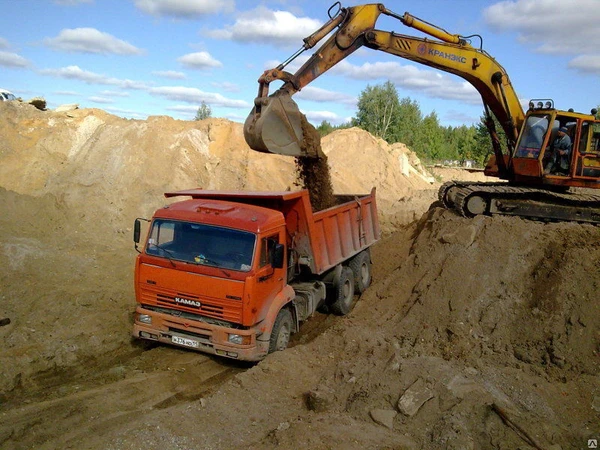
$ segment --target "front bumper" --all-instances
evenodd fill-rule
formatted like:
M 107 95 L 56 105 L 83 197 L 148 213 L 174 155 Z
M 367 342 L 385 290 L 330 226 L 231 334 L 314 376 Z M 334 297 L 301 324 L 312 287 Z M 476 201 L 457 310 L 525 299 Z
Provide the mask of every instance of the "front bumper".
M 255 329 L 242 330 L 171 315 L 145 309 L 138 305 L 136 311 L 132 334 L 136 338 L 160 342 L 202 352 L 230 358 L 248 361 L 260 361 L 267 355 L 269 342 L 257 339 L 257 334 Z M 228 335 L 233 334 L 247 337 L 249 344 L 234 344 L 228 341 Z M 140 313 L 152 317 L 152 324 L 141 323 L 137 320 Z

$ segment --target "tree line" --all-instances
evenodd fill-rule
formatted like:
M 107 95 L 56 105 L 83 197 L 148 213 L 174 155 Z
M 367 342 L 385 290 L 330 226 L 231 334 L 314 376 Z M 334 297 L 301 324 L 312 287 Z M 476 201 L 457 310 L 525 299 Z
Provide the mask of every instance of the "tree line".
M 325 120 L 316 128 L 323 136 L 337 129 L 347 128 L 355 126 L 361 128 L 391 144 L 401 142 L 413 150 L 422 161 L 431 163 L 447 160 L 464 162 L 470 160 L 482 166 L 492 152 L 491 141 L 482 115 L 480 122 L 475 125 L 454 127 L 441 125 L 435 111 L 424 116 L 418 102 L 407 97 L 400 99 L 393 83 L 388 81 L 380 85 L 368 86 L 359 95 L 356 116 L 347 123 L 335 127 Z M 497 134 L 502 135 L 502 128 L 496 123 Z

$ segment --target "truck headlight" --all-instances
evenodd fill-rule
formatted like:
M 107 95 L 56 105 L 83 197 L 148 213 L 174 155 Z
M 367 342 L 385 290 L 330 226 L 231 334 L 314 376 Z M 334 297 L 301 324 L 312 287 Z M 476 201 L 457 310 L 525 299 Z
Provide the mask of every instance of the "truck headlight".
M 251 338 L 250 340 L 251 337 L 247 335 L 229 334 L 228 337 L 228 342 L 239 345 L 246 345 L 250 344 Z
M 153 323 L 152 322 L 152 318 L 150 315 L 144 314 L 139 314 L 137 320 L 142 323 L 149 324 Z

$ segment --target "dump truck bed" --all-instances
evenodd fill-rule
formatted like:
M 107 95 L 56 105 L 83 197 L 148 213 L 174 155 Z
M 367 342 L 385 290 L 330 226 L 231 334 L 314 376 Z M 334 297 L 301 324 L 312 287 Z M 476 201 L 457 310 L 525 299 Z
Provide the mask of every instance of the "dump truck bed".
M 375 189 L 366 195 L 354 195 L 335 196 L 340 204 L 321 211 L 313 212 L 307 190 L 278 192 L 263 192 L 211 191 L 199 189 L 193 189 L 182 191 L 165 193 L 165 197 L 188 196 L 195 198 L 217 199 L 225 201 L 250 204 L 280 211 L 284 216 L 288 233 L 288 246 L 297 252 L 299 263 L 307 267 L 313 274 L 321 274 L 369 247 L 380 238 L 380 230 L 377 212 Z

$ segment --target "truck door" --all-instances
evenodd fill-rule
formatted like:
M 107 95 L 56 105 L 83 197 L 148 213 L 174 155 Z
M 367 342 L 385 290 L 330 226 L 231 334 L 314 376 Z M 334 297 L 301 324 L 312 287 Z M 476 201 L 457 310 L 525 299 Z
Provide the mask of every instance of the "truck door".
M 257 273 L 256 288 L 256 295 L 266 304 L 270 302 L 283 288 L 286 282 L 285 276 L 286 272 L 286 263 L 283 268 L 276 269 L 271 265 L 276 244 L 281 242 L 282 237 L 279 232 L 262 238 L 259 243 L 258 256 L 259 254 L 259 268 Z

